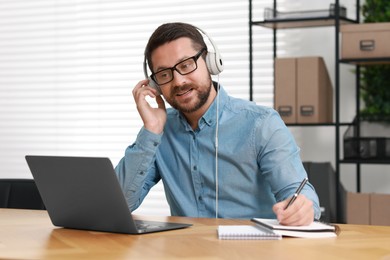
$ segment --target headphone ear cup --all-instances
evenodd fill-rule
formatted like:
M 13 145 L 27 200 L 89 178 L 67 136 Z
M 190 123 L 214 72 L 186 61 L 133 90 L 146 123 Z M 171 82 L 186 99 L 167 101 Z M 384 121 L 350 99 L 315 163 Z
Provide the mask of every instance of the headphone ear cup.
M 158 95 L 162 95 L 161 89 L 160 88 L 158 84 L 150 77 L 148 77 L 149 83 L 148 83 L 150 87 L 154 88 L 158 93 Z
M 219 54 L 214 52 L 208 52 L 206 56 L 206 64 L 209 71 L 211 75 L 217 75 L 223 71 L 223 63 L 221 58 Z
M 161 90 L 159 86 L 152 78 L 148 76 L 147 69 L 147 64 L 146 57 L 144 57 L 143 68 L 144 75 L 149 81 L 149 83 L 148 83 L 150 87 L 154 88 L 158 93 L 156 94 L 161 95 L 162 95 L 162 94 Z

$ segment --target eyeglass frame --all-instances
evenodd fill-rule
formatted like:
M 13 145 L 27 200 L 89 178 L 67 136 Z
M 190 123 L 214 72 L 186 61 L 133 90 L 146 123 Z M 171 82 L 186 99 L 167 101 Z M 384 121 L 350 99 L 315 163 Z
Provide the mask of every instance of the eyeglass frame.
M 172 72 L 176 71 L 181 75 L 187 75 L 193 72 L 198 68 L 197 61 L 202 55 L 205 50 L 206 52 L 206 48 L 202 48 L 198 53 L 191 57 L 185 59 L 179 62 L 173 66 L 169 68 L 165 68 L 154 73 L 152 73 L 150 77 L 159 85 L 163 85 L 173 81 L 174 77 L 174 73 Z M 188 61 L 192 59 L 193 60 L 195 64 L 195 68 L 192 70 L 188 72 L 184 73 L 180 72 L 176 67 L 179 65 Z M 163 83 L 159 83 L 157 80 L 156 75 L 164 71 L 170 71 L 171 73 L 171 78 L 170 80 Z

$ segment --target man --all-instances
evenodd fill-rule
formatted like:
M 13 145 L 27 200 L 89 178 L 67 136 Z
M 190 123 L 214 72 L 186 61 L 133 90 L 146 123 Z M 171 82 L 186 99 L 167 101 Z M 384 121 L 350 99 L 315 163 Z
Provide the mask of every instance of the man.
M 279 116 L 273 109 L 259 106 L 253 103 L 228 96 L 223 88 L 217 89 L 217 84 L 213 84 L 205 58 L 208 52 L 207 47 L 199 30 L 192 25 L 181 23 L 168 23 L 160 26 L 151 36 L 145 50 L 145 57 L 152 72 L 151 78 L 140 81 L 133 89 L 133 95 L 140 115 L 144 124 L 133 144 L 126 149 L 125 155 L 116 167 L 116 171 L 131 210 L 135 210 L 141 203 L 149 191 L 158 181 L 162 180 L 172 216 L 210 217 L 235 218 L 251 218 L 255 217 L 276 218 L 284 225 L 306 225 L 320 217 L 320 212 L 318 198 L 311 184 L 306 184 L 301 193 L 292 205 L 286 208 L 288 202 L 303 179 L 307 176 L 299 156 L 299 149 L 289 131 Z M 166 109 L 164 101 L 155 88 L 151 87 L 151 80 L 158 84 L 159 91 L 172 108 Z M 158 108 L 150 106 L 146 100 L 147 96 L 154 98 L 158 104 Z M 218 144 L 215 137 L 217 129 L 219 138 Z

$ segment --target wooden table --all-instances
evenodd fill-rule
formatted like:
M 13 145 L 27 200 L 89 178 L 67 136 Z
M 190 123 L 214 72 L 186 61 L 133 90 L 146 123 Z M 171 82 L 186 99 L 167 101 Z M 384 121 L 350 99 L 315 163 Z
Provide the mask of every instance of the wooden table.
M 142 217 L 142 219 L 162 221 L 169 221 L 193 223 L 192 228 L 140 235 L 129 235 L 66 229 L 54 227 L 51 223 L 46 211 L 32 210 L 0 209 L 0 259 L 120 259 L 241 259 L 333 259 L 390 259 L 390 226 L 340 225 L 341 232 L 337 238 L 314 239 L 284 238 L 280 240 L 219 240 L 216 231 L 218 225 L 241 224 L 253 224 L 249 221 L 239 220 L 190 218 L 176 217 Z

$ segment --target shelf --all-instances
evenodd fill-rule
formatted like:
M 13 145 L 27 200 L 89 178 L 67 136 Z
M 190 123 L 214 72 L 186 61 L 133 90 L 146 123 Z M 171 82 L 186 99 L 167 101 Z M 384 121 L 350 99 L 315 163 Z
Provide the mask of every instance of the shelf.
M 292 127 L 313 127 L 330 126 L 336 126 L 336 125 L 336 123 L 288 123 L 287 126 Z M 348 123 L 341 123 L 337 124 L 339 126 L 347 126 L 354 125 L 354 124 L 350 122 Z
M 343 63 L 351 64 L 356 65 L 366 65 L 385 64 L 390 64 L 390 57 L 383 57 L 379 58 L 364 58 L 346 59 L 340 59 L 340 62 Z
M 340 122 L 341 105 L 342 101 L 340 97 L 340 66 L 342 63 L 355 65 L 357 69 L 355 74 L 356 78 L 356 88 L 361 89 L 359 78 L 360 74 L 359 65 L 368 65 L 390 63 L 390 57 L 386 58 L 360 59 L 340 59 L 340 25 L 357 24 L 360 22 L 360 6 L 359 1 L 354 2 L 356 7 L 355 19 L 348 19 L 346 9 L 341 6 L 339 0 L 331 1 L 330 9 L 290 12 L 277 12 L 277 0 L 273 0 L 273 8 L 268 11 L 264 9 L 263 17 L 259 17 L 260 20 L 253 20 L 252 5 L 252 0 L 249 0 L 249 11 L 250 27 L 249 33 L 250 45 L 250 98 L 252 98 L 253 84 L 253 36 L 253 26 L 261 26 L 269 29 L 273 29 L 273 57 L 277 58 L 277 29 L 313 28 L 328 27 L 334 28 L 335 52 L 334 50 L 335 57 L 334 62 L 335 66 L 334 91 L 335 102 L 334 107 L 335 115 L 334 120 L 338 122 L 324 123 L 291 123 L 285 124 L 289 127 L 333 127 L 335 137 L 334 141 L 335 147 L 335 161 L 336 183 L 335 182 L 336 192 L 337 218 L 341 218 L 341 209 L 339 183 L 340 183 L 340 164 L 354 164 L 356 167 L 356 190 L 360 193 L 360 184 L 361 164 L 385 164 L 390 165 L 390 159 L 383 160 L 363 160 L 359 158 L 351 159 L 340 159 L 342 151 L 341 141 L 343 136 L 341 132 L 343 128 L 354 125 L 354 122 Z M 359 115 L 359 95 L 356 90 L 356 114 Z
M 285 29 L 298 28 L 313 27 L 330 26 L 334 26 L 336 23 L 336 16 L 326 16 L 324 17 L 297 18 L 291 19 L 278 19 L 259 21 L 253 21 L 252 24 L 274 29 Z M 350 24 L 357 23 L 357 21 L 343 17 L 339 17 L 339 24 Z
M 340 163 L 349 164 L 390 164 L 390 159 L 343 159 L 345 160 L 340 160 Z

